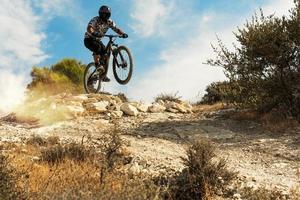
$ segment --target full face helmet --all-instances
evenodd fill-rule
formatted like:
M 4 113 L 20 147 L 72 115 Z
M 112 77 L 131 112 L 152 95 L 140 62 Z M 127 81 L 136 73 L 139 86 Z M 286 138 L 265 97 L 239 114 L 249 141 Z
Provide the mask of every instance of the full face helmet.
M 101 6 L 99 10 L 99 16 L 102 21 L 106 21 L 110 18 L 111 14 L 111 8 L 108 8 L 110 7 L 103 5 L 105 6 Z

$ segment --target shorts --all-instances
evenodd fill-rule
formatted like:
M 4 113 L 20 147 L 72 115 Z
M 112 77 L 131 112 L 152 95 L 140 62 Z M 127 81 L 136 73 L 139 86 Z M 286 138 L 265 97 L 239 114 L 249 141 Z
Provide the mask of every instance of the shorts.
M 91 51 L 96 55 L 105 55 L 106 51 L 106 47 L 105 46 L 102 42 L 102 41 L 97 40 L 93 38 L 85 38 L 84 40 L 84 44 L 86 48 L 87 48 Z

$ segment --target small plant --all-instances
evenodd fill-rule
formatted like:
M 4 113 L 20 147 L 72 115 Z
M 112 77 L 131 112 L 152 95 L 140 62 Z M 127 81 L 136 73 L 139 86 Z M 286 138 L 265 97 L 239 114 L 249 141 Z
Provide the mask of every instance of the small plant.
M 178 92 L 174 93 L 163 93 L 159 94 L 156 98 L 155 96 L 155 102 L 163 101 L 166 102 L 164 101 L 180 102 L 182 97 L 180 96 L 178 96 Z
M 184 163 L 186 167 L 181 174 L 175 177 L 171 183 L 170 190 L 170 199 L 184 199 L 188 200 L 193 199 L 207 199 L 210 195 L 214 194 L 218 191 L 224 191 L 227 185 L 229 185 L 236 176 L 234 172 L 229 171 L 226 166 L 226 162 L 223 158 L 219 161 L 216 161 L 215 147 L 212 144 L 212 143 L 206 140 L 202 140 L 194 143 L 187 151 L 187 158 L 182 158 Z
M 60 144 L 60 140 L 59 137 L 55 136 L 49 136 L 48 138 L 44 138 L 40 136 L 36 135 L 32 135 L 26 142 L 27 145 L 38 146 L 51 146 Z
M 79 162 L 84 162 L 86 161 L 95 155 L 95 150 L 89 147 L 80 144 L 72 143 L 71 144 L 65 145 L 63 146 L 59 144 L 59 145 L 50 146 L 43 150 L 41 152 L 42 161 L 44 161 L 52 165 L 57 164 L 61 162 L 67 158 L 74 161 Z
M 40 136 L 34 135 L 33 135 L 27 140 L 26 144 L 28 145 L 39 146 L 45 146 L 47 143 L 45 139 Z
M 56 145 L 54 146 L 48 147 L 42 150 L 41 153 L 41 160 L 48 163 L 52 165 L 55 164 L 62 162 L 65 158 L 66 157 L 65 153 L 65 149 L 60 145 Z

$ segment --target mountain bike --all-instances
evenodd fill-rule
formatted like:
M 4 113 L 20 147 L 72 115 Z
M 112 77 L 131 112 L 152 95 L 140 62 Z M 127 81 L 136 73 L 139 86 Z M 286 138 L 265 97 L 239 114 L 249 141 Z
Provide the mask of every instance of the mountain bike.
M 105 35 L 103 36 L 109 38 L 109 41 L 106 47 L 106 54 L 103 56 L 101 56 L 100 65 L 96 66 L 94 61 L 87 65 L 84 74 L 84 88 L 87 93 L 98 93 L 101 89 L 102 82 L 106 75 L 108 71 L 110 62 L 110 58 L 112 55 L 112 63 L 113 73 L 116 80 L 119 84 L 126 85 L 130 80 L 132 76 L 133 70 L 133 59 L 129 49 L 125 46 L 120 46 L 115 43 L 116 38 L 122 38 L 118 35 Z

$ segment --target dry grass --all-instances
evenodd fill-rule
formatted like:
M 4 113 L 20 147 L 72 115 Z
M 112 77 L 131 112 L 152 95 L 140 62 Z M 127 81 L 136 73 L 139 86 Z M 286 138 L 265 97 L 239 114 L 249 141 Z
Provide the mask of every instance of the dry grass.
M 250 121 L 257 121 L 259 118 L 259 113 L 255 111 L 247 110 L 243 110 L 232 114 L 232 115 L 229 116 L 230 118 L 231 119 L 243 121 L 243 120 Z
M 9 162 L 7 157 L 0 154 L 0 199 L 10 200 L 19 199 L 25 199 L 25 192 L 18 182 L 22 177 L 22 174 L 17 172 L 15 168 L 13 168 Z
M 288 195 L 283 194 L 283 193 L 275 188 L 270 190 L 262 187 L 255 190 L 251 189 L 253 188 L 246 187 L 241 191 L 241 195 L 242 199 L 253 200 L 280 200 L 293 199 L 295 198 L 290 198 L 290 196 Z
M 260 121 L 265 129 L 274 132 L 282 132 L 286 131 L 286 130 L 294 127 L 299 126 L 299 122 L 295 119 L 290 117 L 287 117 L 284 115 L 279 111 L 272 111 L 272 112 L 265 114 L 264 114 L 260 117 Z
M 115 133 L 99 139 L 98 144 L 103 147 L 96 150 L 93 145 L 83 144 L 68 144 L 64 145 L 47 142 L 49 138 L 43 139 L 36 136 L 27 141 L 27 145 L 4 144 L 2 149 L 9 153 L 9 160 L 7 161 L 13 170 L 9 172 L 9 179 L 0 179 L 0 190 L 2 184 L 11 186 L 6 190 L 6 194 L 11 194 L 13 198 L 0 198 L 1 199 L 21 199 L 25 196 L 28 199 L 126 199 L 158 199 L 160 194 L 160 187 L 154 184 L 152 180 L 147 177 L 139 177 L 125 174 L 118 170 L 121 166 L 123 162 L 118 162 L 124 154 L 122 150 L 123 141 Z M 20 185 L 20 192 L 12 186 Z M 106 143 L 106 147 L 101 145 Z M 19 172 L 22 176 L 18 176 Z
M 229 106 L 223 103 L 215 103 L 217 104 L 209 105 L 194 105 L 193 111 L 196 113 L 204 113 L 216 111 L 221 110 L 227 108 L 229 108 Z
M 60 140 L 59 137 L 55 136 L 50 136 L 46 138 L 40 137 L 42 136 L 32 135 L 31 137 L 26 140 L 26 144 L 28 145 L 35 146 L 51 146 L 60 144 Z

